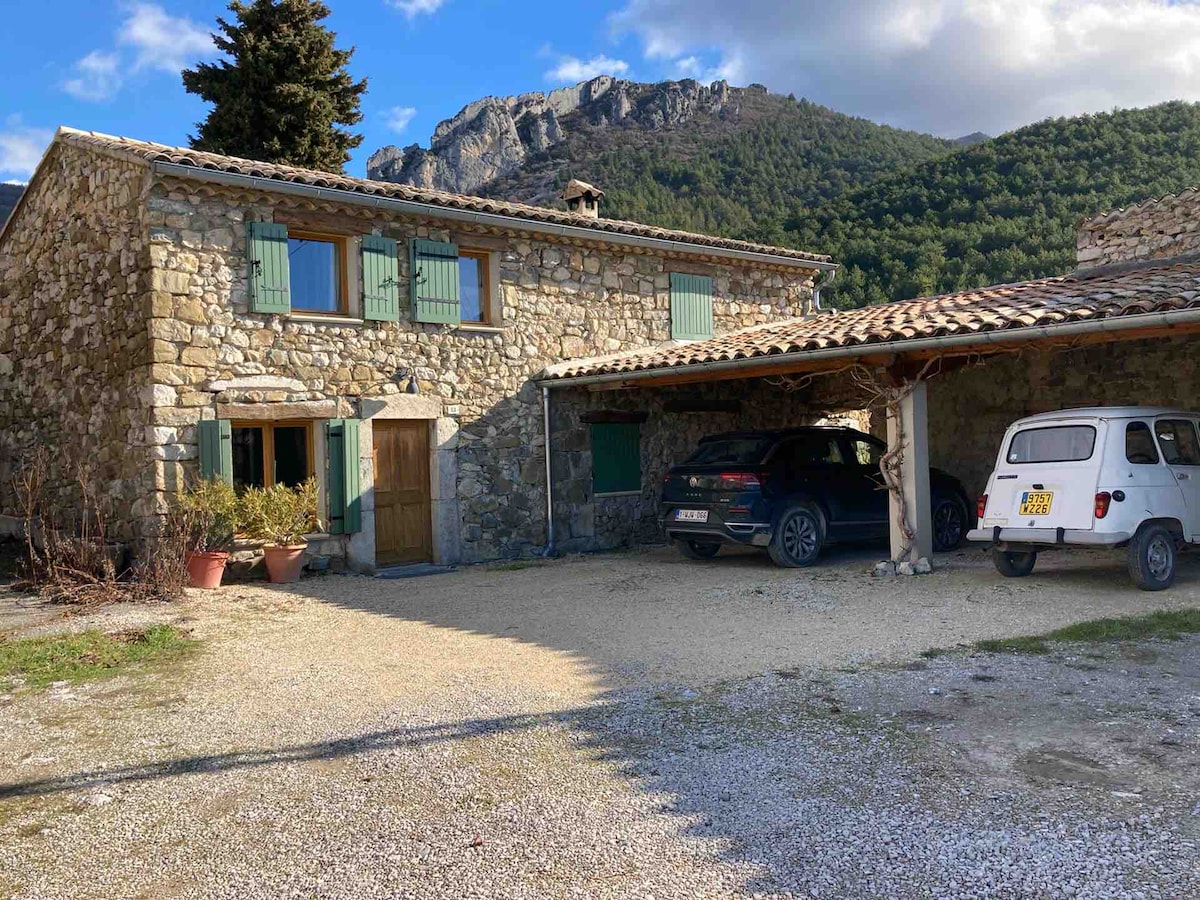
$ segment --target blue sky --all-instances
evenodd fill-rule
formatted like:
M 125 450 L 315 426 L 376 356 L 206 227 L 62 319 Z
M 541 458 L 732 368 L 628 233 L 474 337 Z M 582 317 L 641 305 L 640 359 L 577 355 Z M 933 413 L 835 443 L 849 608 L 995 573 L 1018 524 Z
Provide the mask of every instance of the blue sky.
M 480 96 L 552 89 L 602 72 L 642 80 L 727 77 L 735 85 L 754 81 L 881 122 L 951 136 L 982 130 L 994 134 L 1041 118 L 1181 99 L 1200 100 L 1200 3 L 1192 0 L 809 0 L 602 0 L 584 3 L 507 0 L 328 0 L 340 45 L 357 45 L 351 71 L 370 80 L 361 129 L 366 138 L 347 171 L 363 175 L 366 155 L 384 144 L 427 143 L 434 124 Z M 8 36 L 0 50 L 0 180 L 26 179 L 56 125 L 63 124 L 180 145 L 206 108 L 182 89 L 178 70 L 213 53 L 207 35 L 225 4 L 203 0 L 5 0 L 2 16 Z

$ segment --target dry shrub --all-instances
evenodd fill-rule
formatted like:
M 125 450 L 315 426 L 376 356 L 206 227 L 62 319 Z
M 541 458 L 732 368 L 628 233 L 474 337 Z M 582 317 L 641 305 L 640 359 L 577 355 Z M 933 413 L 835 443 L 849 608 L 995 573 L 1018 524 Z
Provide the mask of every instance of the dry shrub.
M 189 525 L 176 517 L 169 518 L 144 541 L 138 560 L 131 566 L 124 564 L 125 549 L 111 538 L 111 504 L 98 492 L 89 466 L 84 462 L 63 463 L 75 473 L 75 502 L 63 509 L 46 496 L 51 470 L 50 450 L 40 446 L 18 471 L 13 483 L 19 510 L 25 521 L 25 554 L 18 584 L 53 602 L 90 605 L 118 602 L 161 601 L 178 598 L 187 582 L 185 551 Z

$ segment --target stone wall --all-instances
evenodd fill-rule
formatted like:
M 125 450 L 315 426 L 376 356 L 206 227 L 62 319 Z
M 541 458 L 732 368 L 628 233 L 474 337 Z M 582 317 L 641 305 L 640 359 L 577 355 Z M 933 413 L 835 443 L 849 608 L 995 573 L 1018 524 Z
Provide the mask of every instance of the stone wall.
M 1193 189 L 1178 194 L 1103 213 L 1082 222 L 1077 231 L 1077 262 L 1081 269 L 1112 264 L 1145 261 L 1200 252 L 1200 191 Z
M 17 513 L 11 478 L 36 446 L 45 445 L 51 452 L 50 492 L 62 516 L 68 516 L 76 501 L 75 464 L 87 463 L 94 483 L 111 502 L 120 526 L 116 538 L 131 539 L 137 519 L 149 512 L 148 501 L 152 487 L 145 404 L 149 397 L 148 342 L 144 286 L 149 257 L 140 212 L 147 171 L 141 166 L 56 145 L 0 240 L 0 515 Z
M 994 357 L 980 365 L 935 378 L 929 384 L 929 435 L 931 463 L 961 478 L 970 496 L 981 494 L 997 457 L 1004 431 L 1016 418 L 1071 407 L 1121 405 L 1160 405 L 1196 409 L 1200 382 L 1200 365 L 1196 364 L 1195 339 L 1175 338 L 1111 343 L 1058 352 L 1026 350 L 1020 355 Z
M 592 392 L 585 389 L 563 389 L 552 392 L 551 432 L 557 547 L 564 552 L 602 550 L 664 540 L 657 519 L 661 485 L 668 469 L 684 460 L 694 450 L 702 437 L 723 431 L 781 428 L 820 422 L 828 413 L 852 409 L 863 401 L 850 383 L 834 378 L 819 379 L 819 391 L 786 391 L 762 379 L 721 381 L 698 385 L 621 391 Z M 640 426 L 641 492 L 635 495 L 595 496 L 592 483 L 592 458 L 589 426 L 583 420 L 584 414 L 600 412 L 641 413 L 647 418 Z M 863 423 L 846 421 L 855 428 Z
M 539 390 L 528 380 L 547 365 L 563 359 L 642 347 L 669 339 L 669 272 L 709 274 L 714 278 L 714 322 L 717 333 L 800 314 L 811 293 L 811 275 L 795 269 L 742 266 L 684 255 L 672 259 L 613 246 L 559 243 L 531 234 L 451 227 L 443 220 L 386 216 L 374 210 L 170 181 L 153 185 L 147 203 L 150 230 L 152 393 L 157 489 L 168 492 L 197 455 L 196 422 L 218 414 L 218 404 L 337 402 L 353 412 L 359 399 L 399 390 L 392 380 L 397 370 L 412 369 L 423 395 L 441 398 L 446 416 L 457 418 L 457 473 L 462 559 L 472 561 L 528 553 L 544 544 L 544 457 Z M 355 234 L 379 233 L 402 242 L 419 235 L 492 250 L 498 255 L 500 317 L 492 329 L 455 328 L 413 322 L 405 307 L 397 324 L 250 313 L 248 308 L 245 221 L 274 220 L 298 227 Z M 402 307 L 407 303 L 408 260 L 401 254 Z

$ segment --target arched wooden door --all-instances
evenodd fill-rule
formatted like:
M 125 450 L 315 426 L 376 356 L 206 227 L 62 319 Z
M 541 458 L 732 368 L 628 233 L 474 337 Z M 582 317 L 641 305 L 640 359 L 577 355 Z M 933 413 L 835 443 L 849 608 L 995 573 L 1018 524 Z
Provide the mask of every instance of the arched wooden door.
M 376 548 L 376 565 L 430 561 L 432 556 L 432 530 L 431 519 L 429 426 L 424 420 L 376 420 L 372 423 Z

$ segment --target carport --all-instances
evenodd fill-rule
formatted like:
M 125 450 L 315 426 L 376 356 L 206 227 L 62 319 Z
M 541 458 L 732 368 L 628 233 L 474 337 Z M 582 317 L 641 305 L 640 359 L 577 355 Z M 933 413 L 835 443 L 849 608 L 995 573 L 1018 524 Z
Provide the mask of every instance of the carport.
M 564 523 L 582 499 L 569 493 L 580 477 L 578 463 L 556 464 L 556 459 L 580 447 L 579 423 L 602 421 L 644 421 L 675 404 L 697 403 L 708 432 L 724 430 L 722 404 L 737 406 L 741 422 L 797 421 L 830 412 L 871 406 L 885 412 L 888 449 L 883 465 L 890 484 L 891 553 L 896 562 L 930 556 L 932 548 L 928 476 L 931 463 L 963 474 L 968 490 L 981 490 L 1005 426 L 1022 415 L 1063 407 L 1123 403 L 1192 406 L 1200 381 L 1192 336 L 1200 330 L 1200 261 L 1194 253 L 1144 261 L 1122 261 L 1078 270 L 1071 275 L 879 305 L 845 312 L 824 311 L 806 318 L 743 330 L 715 338 L 562 363 L 546 369 L 540 380 L 546 405 L 547 465 L 551 488 L 548 543 L 553 546 Z M 1137 220 L 1135 227 L 1153 232 L 1155 224 Z M 652 492 L 642 492 L 641 505 L 652 502 Z M 556 417 L 577 430 L 552 425 Z

